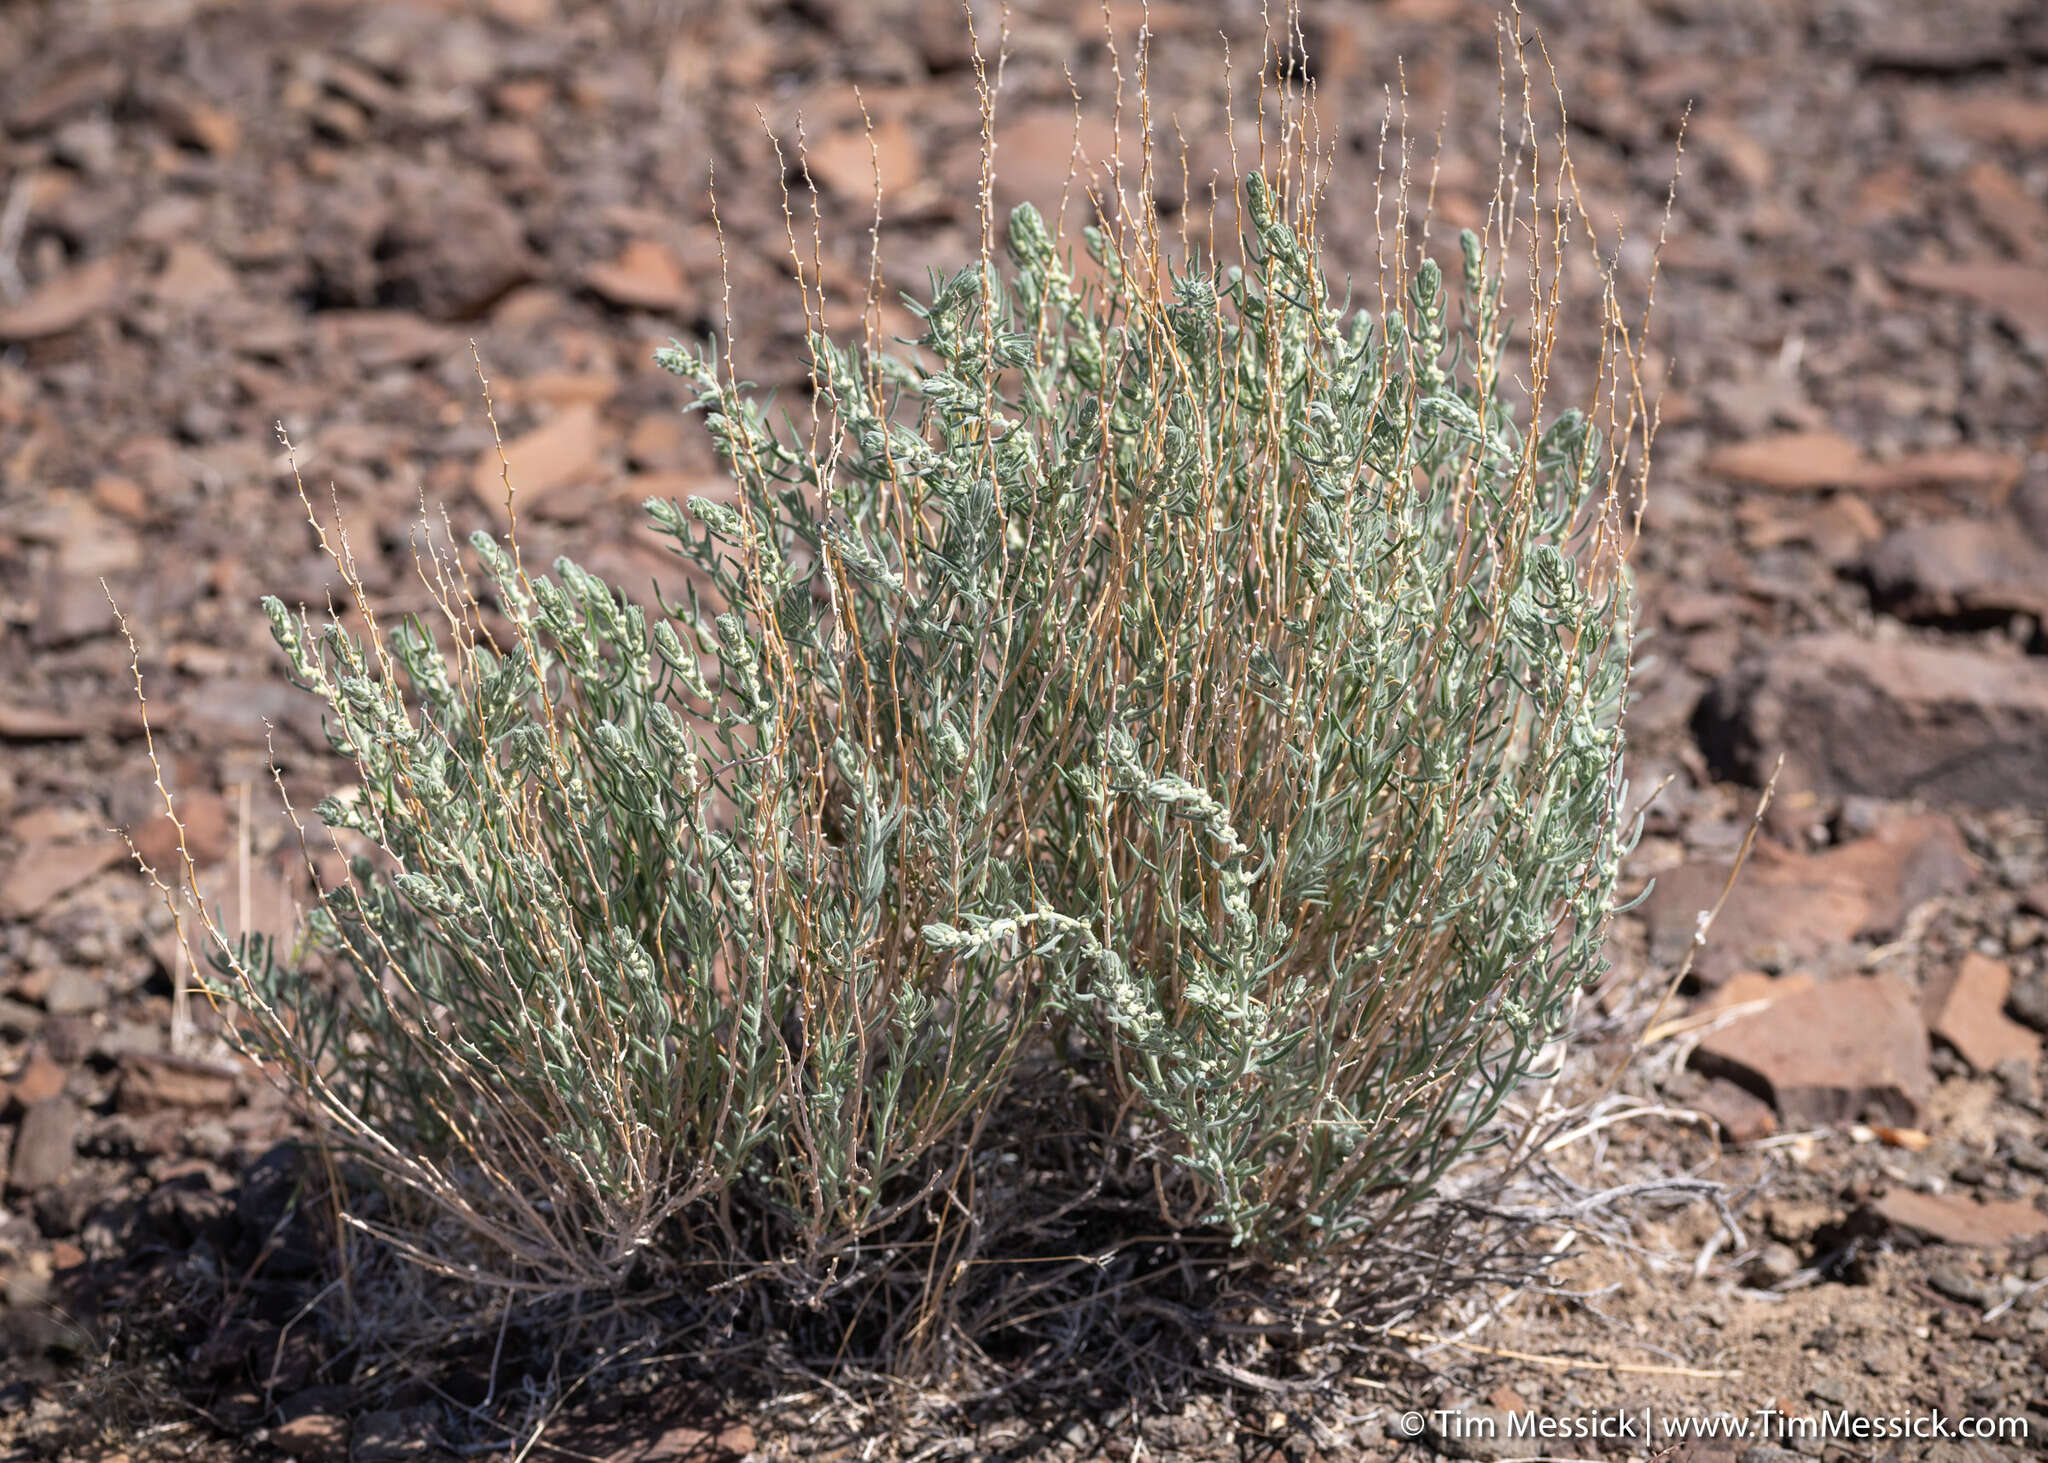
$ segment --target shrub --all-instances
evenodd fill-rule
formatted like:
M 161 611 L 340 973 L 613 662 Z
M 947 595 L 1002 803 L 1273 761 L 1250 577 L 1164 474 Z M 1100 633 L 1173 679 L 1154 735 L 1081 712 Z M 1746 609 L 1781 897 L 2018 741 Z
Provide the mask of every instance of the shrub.
M 1324 273 L 1306 209 L 1250 177 L 1241 266 L 1162 258 L 1138 237 L 1090 229 L 1082 262 L 1025 206 L 1008 219 L 1008 256 L 933 282 L 912 354 L 811 339 L 815 413 L 781 421 L 709 353 L 667 349 L 732 474 L 731 497 L 647 505 L 689 571 L 685 596 L 644 609 L 566 558 L 534 575 L 513 543 L 475 536 L 476 586 L 457 555 L 430 558 L 439 615 L 385 628 L 364 596 L 360 634 L 266 602 L 295 680 L 323 699 L 359 784 L 316 810 L 356 851 L 348 884 L 325 895 L 291 957 L 245 942 L 221 953 L 213 989 L 244 1012 L 241 1031 L 387 1195 L 355 1218 L 432 1267 L 528 1290 L 699 1289 L 751 1280 L 817 1303 L 881 1275 L 928 1305 L 1005 1224 L 1103 1190 L 1147 1196 L 1155 1217 L 1281 1258 L 1358 1247 L 1429 1193 L 1536 1062 L 1600 961 L 1621 852 L 1620 723 L 1631 619 L 1604 437 L 1577 411 L 1530 431 L 1510 409 L 1501 278 L 1469 232 L 1456 288 L 1426 259 L 1377 310 L 1341 303 Z M 1066 1173 L 1049 1186 L 1029 1114 L 1057 1114 Z

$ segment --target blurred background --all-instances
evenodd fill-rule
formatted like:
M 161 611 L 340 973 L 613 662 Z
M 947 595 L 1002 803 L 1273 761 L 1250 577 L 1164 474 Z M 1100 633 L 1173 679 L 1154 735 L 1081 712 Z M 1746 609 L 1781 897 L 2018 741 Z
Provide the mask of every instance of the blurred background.
M 408 537 L 424 501 L 462 532 L 499 522 L 503 501 L 478 361 L 512 457 L 529 559 L 565 551 L 639 594 L 678 578 L 642 525 L 643 498 L 717 489 L 707 441 L 650 352 L 732 321 L 739 374 L 800 397 L 800 306 L 779 182 L 793 184 L 800 257 L 812 267 L 798 128 L 819 208 L 830 322 L 857 328 L 877 167 L 884 300 L 974 256 L 980 128 L 968 17 L 954 0 L 445 0 L 382 4 L 272 0 L 14 0 L 0 15 L 0 1172 L 8 1172 L 0 1268 L 75 1265 L 95 1205 L 230 1156 L 283 1124 L 273 1105 L 164 1077 L 176 956 L 165 917 L 113 828 L 161 863 L 176 845 L 160 809 L 113 597 L 136 638 L 160 757 L 210 892 L 246 928 L 288 931 L 299 852 L 266 768 L 283 766 L 301 808 L 327 790 L 317 703 L 285 685 L 257 596 L 320 604 L 340 583 L 301 507 L 277 425 L 323 518 L 340 511 L 364 578 L 396 607 L 420 603 Z M 1689 940 L 1777 751 L 1789 757 L 1760 858 L 1701 973 L 1857 969 L 1932 894 L 1949 901 L 1898 974 L 1937 1029 L 1929 1083 L 2019 1064 L 1962 1146 L 1990 1153 L 2039 1117 L 2048 711 L 2048 9 L 2024 0 L 1531 0 L 1572 122 L 1578 186 L 1618 265 L 1623 302 L 1641 302 L 1683 123 L 1685 146 L 1646 360 L 1663 413 L 1639 568 L 1648 651 L 1630 727 L 1639 786 L 1668 782 L 1633 872 L 1667 881 L 1621 938 L 1613 991 L 1630 991 Z M 1269 22 L 1248 0 L 969 0 L 997 94 L 996 200 L 1056 207 L 1073 158 L 1084 177 L 1151 129 L 1165 223 L 1208 229 L 1211 179 L 1257 157 L 1259 77 Z M 1304 0 L 1312 122 L 1335 162 L 1323 221 L 1334 267 L 1373 276 L 1382 131 L 1405 116 L 1419 185 L 1434 177 L 1434 248 L 1481 218 L 1496 175 L 1501 48 L 1495 8 L 1472 0 Z M 1996 963 L 1985 1064 L 1938 1029 L 1963 950 Z M 1149 113 L 1134 109 L 1139 28 L 1149 26 Z M 2040 1181 L 1994 1164 L 1988 1182 L 2027 1203 Z M 1600 317 L 1585 292 L 1568 343 L 1590 352 Z M 1675 1095 L 1701 1097 L 1703 1072 L 1680 1071 Z M 890 302 L 884 333 L 915 333 Z

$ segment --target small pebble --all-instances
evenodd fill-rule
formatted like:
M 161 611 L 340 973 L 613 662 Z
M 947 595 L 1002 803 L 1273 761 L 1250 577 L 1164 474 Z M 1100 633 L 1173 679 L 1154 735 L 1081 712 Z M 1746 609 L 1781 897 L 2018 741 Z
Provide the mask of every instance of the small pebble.
M 1933 1266 L 1927 1277 L 1929 1286 L 1942 1296 L 1970 1306 L 1985 1307 L 1994 1302 L 1988 1296 L 1989 1287 L 1953 1262 L 1946 1262 Z

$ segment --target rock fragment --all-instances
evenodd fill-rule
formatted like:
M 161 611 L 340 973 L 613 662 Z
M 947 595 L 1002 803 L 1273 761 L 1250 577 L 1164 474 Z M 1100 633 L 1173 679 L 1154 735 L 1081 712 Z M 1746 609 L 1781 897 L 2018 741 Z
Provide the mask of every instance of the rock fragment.
M 1831 431 L 1772 433 L 1718 448 L 1707 455 L 1703 467 L 1712 475 L 1785 491 L 1854 486 L 1868 465 L 1860 447 L 1849 439 Z
M 59 335 L 113 309 L 121 296 L 124 272 L 119 259 L 109 256 L 80 265 L 43 283 L 19 303 L 0 310 L 0 342 L 26 342 Z
M 1958 297 L 1977 305 L 2003 320 L 2016 334 L 2030 341 L 2048 339 L 2048 270 L 2030 265 L 1995 262 L 1962 262 L 1951 264 L 1908 264 L 1898 271 L 1901 281 L 1915 289 Z
M 126 70 L 112 58 L 83 61 L 56 72 L 32 90 L 24 89 L 6 111 L 7 128 L 16 133 L 35 133 L 73 114 L 114 101 L 126 84 Z
M 1948 621 L 1960 619 L 1998 621 L 2018 612 L 2048 618 L 2048 550 L 2032 542 L 2021 525 L 2008 519 L 1953 518 L 1931 524 L 1917 523 L 1893 532 L 1864 555 L 1861 567 L 1879 606 L 1906 619 Z
M 1923 996 L 1931 1033 L 1957 1050 L 1976 1073 L 1992 1073 L 2003 1061 L 2018 1060 L 2030 1065 L 2039 1060 L 2043 1044 L 2042 1037 L 2007 1016 L 2004 1009 L 2012 991 L 2013 975 L 2010 965 L 1972 951 L 1952 968 L 1938 973 Z
M 76 1160 L 76 1141 L 84 1120 L 81 1108 L 69 1098 L 61 1095 L 28 1105 L 16 1136 L 7 1183 L 16 1191 L 33 1192 L 54 1186 L 70 1173 Z
M 1710 762 L 1719 774 L 1760 784 L 1781 752 L 1806 786 L 1823 795 L 1863 794 L 1881 798 L 1979 807 L 2048 806 L 2048 667 L 2038 659 L 1930 643 L 1874 641 L 1839 631 L 1792 638 L 1740 664 L 1710 688 L 1694 718 L 1694 729 Z
M 68 740 L 85 736 L 93 727 L 88 718 L 47 708 L 11 703 L 0 703 L 0 741 L 27 741 Z
M 583 275 L 585 285 L 609 303 L 626 308 L 676 314 L 688 312 L 694 302 L 694 294 L 679 263 L 666 247 L 650 239 L 635 239 L 629 242 L 615 260 L 589 267 Z
M 106 837 L 78 843 L 27 847 L 17 858 L 0 884 L 0 915 L 24 919 L 32 918 L 55 901 L 127 856 L 127 847 L 119 837 Z
M 577 517 L 576 505 L 563 498 L 563 490 L 591 482 L 602 471 L 601 434 L 597 412 L 586 403 L 562 410 L 550 420 L 504 445 L 504 452 L 518 513 L 560 517 Z M 495 448 L 481 452 L 472 473 L 472 491 L 478 502 L 492 513 L 501 530 L 510 527 L 501 462 Z
M 1742 871 L 1712 927 L 1694 971 L 1701 983 L 1714 988 L 1737 972 L 1763 966 L 1783 970 L 1858 937 L 1888 935 L 1923 900 L 1964 887 L 1973 870 L 1954 822 L 1936 813 L 1893 819 L 1871 835 L 1810 855 L 1763 846 Z M 1728 878 L 1728 862 L 1701 858 L 1661 874 L 1642 911 L 1650 929 L 1652 958 L 1669 966 L 1683 959 L 1702 912 L 1714 906 Z
M 235 1071 L 214 1064 L 170 1054 L 131 1052 L 121 1056 L 116 1105 L 121 1113 L 148 1113 L 168 1109 L 219 1109 L 233 1106 L 238 1095 Z
M 1717 1077 L 1710 1080 L 1692 1104 L 1698 1111 L 1713 1119 L 1729 1142 L 1749 1144 L 1778 1132 L 1778 1118 L 1769 1104 L 1738 1084 L 1725 1078 Z
M 885 204 L 915 185 L 925 172 L 914 132 L 901 117 L 888 117 L 877 121 L 871 130 L 855 125 L 827 133 L 808 150 L 804 161 L 814 179 L 843 198 L 865 201 L 871 198 L 878 173 Z
M 1995 1248 L 2048 1234 L 2048 1215 L 2028 1203 L 2011 1200 L 1978 1200 L 1894 1188 L 1873 1203 L 1872 1213 L 1891 1228 L 1908 1231 L 1947 1244 L 1972 1247 Z
M 54 1016 L 85 1015 L 105 1009 L 109 1000 L 104 982 L 91 972 L 64 965 L 53 974 L 45 991 L 43 1001 L 45 1011 Z
M 1932 1087 L 1928 1038 L 1910 990 L 1895 976 L 1847 977 L 1811 986 L 1703 1037 L 1692 1061 L 1709 1075 L 1729 1078 L 1771 1102 L 1785 1124 L 1795 1127 L 1815 1127 L 1872 1119 L 1907 1127 L 1919 1127 Z

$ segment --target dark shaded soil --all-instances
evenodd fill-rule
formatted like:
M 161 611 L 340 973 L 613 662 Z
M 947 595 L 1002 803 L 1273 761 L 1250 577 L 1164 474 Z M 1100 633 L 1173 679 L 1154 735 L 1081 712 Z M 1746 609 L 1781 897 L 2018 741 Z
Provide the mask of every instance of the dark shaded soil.
M 299 853 L 265 767 L 274 758 L 303 808 L 327 789 L 314 704 L 283 685 L 257 595 L 319 601 L 335 589 L 274 432 L 283 423 L 316 503 L 342 509 L 372 587 L 415 603 L 406 533 L 424 495 L 466 532 L 501 511 L 476 359 L 529 487 L 521 539 L 638 587 L 669 574 L 636 505 L 716 482 L 706 442 L 649 352 L 733 315 L 742 374 L 791 390 L 802 325 L 770 136 L 804 133 L 823 203 L 823 280 L 850 326 L 866 280 L 870 165 L 855 84 L 871 118 L 885 187 L 884 294 L 973 255 L 979 127 L 964 23 L 948 0 L 411 4 L 76 0 L 0 11 L 0 1214 L 0 1456 L 414 1458 L 467 1438 L 464 1407 L 493 1389 L 491 1357 L 456 1359 L 474 1391 L 368 1390 L 304 1319 L 332 1232 L 321 1178 L 282 1147 L 291 1119 L 265 1085 L 227 1064 L 204 1003 L 174 1032 L 175 940 L 113 828 L 160 861 L 169 852 L 110 593 L 138 641 L 158 748 L 210 891 L 241 929 L 289 933 Z M 1648 1455 L 1635 1440 L 1489 1443 L 1438 1419 L 1409 1441 L 1406 1409 L 1526 1407 L 1560 1420 L 1598 1407 L 2023 1417 L 2048 1447 L 2048 1165 L 2040 1033 L 2048 1028 L 2048 15 L 2021 0 L 1590 3 L 1532 5 L 1571 105 L 1579 183 L 1594 220 L 1622 220 L 1621 284 L 1641 293 L 1683 118 L 1687 140 L 1648 364 L 1665 384 L 1654 497 L 1638 559 L 1649 651 L 1631 720 L 1637 785 L 1668 783 L 1630 870 L 1663 891 L 1627 921 L 1563 1094 L 1584 1096 L 1643 1030 L 1748 824 L 1758 778 L 1788 753 L 1759 854 L 1689 987 L 1671 1003 L 1598 1127 L 1559 1151 L 1586 1191 L 1676 1171 L 1725 1184 L 1735 1232 L 1701 1201 L 1579 1206 L 1558 1292 L 1470 1298 L 1402 1342 L 1410 1362 L 1358 1364 L 1304 1400 L 1246 1383 L 1059 1420 L 1006 1419 L 918 1456 L 1240 1458 Z M 1321 127 L 1339 162 L 1325 225 L 1339 262 L 1370 266 L 1376 154 L 1392 94 L 1424 137 L 1445 117 L 1433 238 L 1478 220 L 1493 182 L 1498 53 L 1491 7 L 1452 0 L 1307 5 Z M 997 134 L 998 200 L 1058 198 L 1074 134 L 1067 70 L 1087 102 L 1082 146 L 1106 155 L 1113 56 L 1130 65 L 1141 7 L 1076 0 L 1027 0 L 1012 12 Z M 881 1432 L 849 1444 L 829 1392 L 764 1405 L 654 1378 L 564 1406 L 543 1446 L 584 1458 L 888 1456 Z M 1219 29 L 1247 97 L 1263 28 L 1253 5 L 1151 5 L 1156 140 L 1186 139 L 1193 188 L 1161 191 L 1200 230 L 1211 171 L 1228 172 Z M 1708 1007 L 1789 1000 L 1801 975 L 1820 990 L 1763 1053 Z M 1886 1439 L 1834 1457 L 2015 1457 L 2019 1444 Z M 1908 1029 L 1862 1029 L 1847 981 L 1896 982 Z M 1945 1215 L 1914 1220 L 1898 1196 L 1929 1195 Z M 703 186 L 715 160 L 723 253 Z

